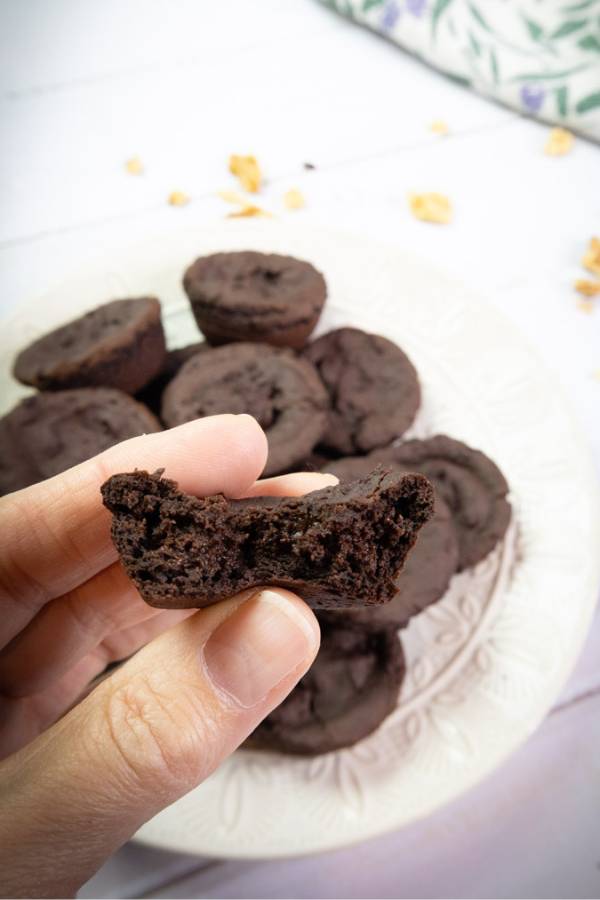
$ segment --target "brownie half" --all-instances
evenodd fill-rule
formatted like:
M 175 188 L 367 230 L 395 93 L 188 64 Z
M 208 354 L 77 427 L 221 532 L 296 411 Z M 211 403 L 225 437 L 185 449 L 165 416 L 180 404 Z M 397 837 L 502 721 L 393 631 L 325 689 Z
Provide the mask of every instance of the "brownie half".
M 283 702 L 266 717 L 245 742 L 244 748 L 275 751 L 298 755 L 318 755 L 350 746 L 372 733 L 396 707 L 399 691 L 405 672 L 405 663 L 401 644 L 394 630 L 364 628 L 359 631 L 340 625 L 334 626 L 327 622 L 321 622 L 321 646 L 313 665 Z
M 245 589 L 267 585 L 284 587 L 302 596 L 312 607 L 339 608 L 385 603 L 396 594 L 396 580 L 421 527 L 433 515 L 433 490 L 424 475 L 404 475 L 379 469 L 366 478 L 292 498 L 270 497 L 228 500 L 222 494 L 201 499 L 182 493 L 173 481 L 141 471 L 111 476 L 101 488 L 104 504 L 113 513 L 112 537 L 127 573 L 149 605 L 166 608 L 194 608 L 208 606 Z
M 24 349 L 16 358 L 13 373 L 17 380 L 42 390 L 56 390 L 86 387 L 112 387 L 133 395 L 156 376 L 163 366 L 166 352 L 165 338 L 161 321 L 159 301 L 153 297 L 140 297 L 111 301 L 43 336 Z

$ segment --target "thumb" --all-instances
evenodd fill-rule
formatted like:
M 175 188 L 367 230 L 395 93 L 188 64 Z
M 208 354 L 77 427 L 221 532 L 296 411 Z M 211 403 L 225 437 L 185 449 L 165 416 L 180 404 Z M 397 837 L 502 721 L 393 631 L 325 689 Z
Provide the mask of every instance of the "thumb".
M 311 664 L 319 645 L 319 629 L 314 615 L 302 601 L 285 591 L 265 590 L 257 594 L 245 594 L 203 610 L 146 646 L 43 735 L 0 765 L 0 792 L 4 799 L 0 811 L 0 866 L 3 896 L 67 896 L 75 892 L 116 848 L 129 838 L 141 824 L 204 780 L 290 691 Z

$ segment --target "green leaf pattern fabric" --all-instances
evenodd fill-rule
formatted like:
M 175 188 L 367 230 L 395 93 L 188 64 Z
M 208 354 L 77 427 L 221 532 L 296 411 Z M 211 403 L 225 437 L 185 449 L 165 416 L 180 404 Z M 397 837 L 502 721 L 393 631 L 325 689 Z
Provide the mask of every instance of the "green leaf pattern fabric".
M 456 0 L 320 0 L 326 5 L 379 33 L 457 80 L 530 116 L 575 130 L 600 141 L 600 0 Z

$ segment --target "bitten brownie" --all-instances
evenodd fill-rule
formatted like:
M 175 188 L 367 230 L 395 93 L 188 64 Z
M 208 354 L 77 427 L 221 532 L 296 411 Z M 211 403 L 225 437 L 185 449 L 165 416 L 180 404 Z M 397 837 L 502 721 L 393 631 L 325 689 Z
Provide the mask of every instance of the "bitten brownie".
M 236 343 L 197 354 L 185 363 L 163 394 L 162 418 L 169 428 L 197 418 L 222 413 L 249 414 L 255 417 L 268 436 L 269 452 L 264 474 L 271 475 L 293 468 L 294 464 L 308 456 L 326 428 L 328 396 L 312 364 L 294 355 L 293 351 L 262 344 Z
M 392 629 L 375 630 L 367 628 L 358 630 L 321 622 L 321 646 L 313 665 L 286 699 L 257 727 L 244 744 L 244 748 L 276 751 L 301 755 L 318 755 L 352 745 L 374 731 L 396 706 L 400 687 L 405 673 L 405 663 L 400 640 Z
M 160 423 L 147 409 L 127 395 L 117 390 L 100 388 L 84 388 L 75 390 L 36 394 L 25 399 L 0 419 L 0 495 L 17 490 L 59 473 L 128 438 L 161 430 Z
M 231 501 L 220 495 L 200 499 L 180 492 L 173 481 L 143 472 L 113 475 L 102 487 L 103 504 L 113 513 L 112 536 L 124 566 L 143 598 L 152 606 L 168 608 L 194 608 L 208 606 L 245 589 L 264 585 L 281 586 L 297 593 L 314 607 L 335 608 L 384 603 L 396 593 L 395 581 L 421 527 L 433 514 L 433 489 L 422 475 L 399 475 L 379 469 L 365 479 L 316 491 L 299 498 L 265 497 Z
M 457 533 L 459 548 L 459 571 L 474 565 L 491 551 L 506 531 L 511 517 L 511 507 L 506 498 L 509 489 L 506 480 L 497 465 L 483 453 L 459 441 L 443 435 L 439 435 L 425 440 L 413 440 L 373 452 L 371 458 L 373 464 L 397 465 L 406 470 L 421 472 L 428 477 L 450 508 Z
M 374 448 L 386 445 L 399 436 L 410 426 L 420 405 L 421 392 L 415 368 L 404 352 L 392 342 L 381 336 L 370 334 L 355 328 L 340 328 L 324 335 L 313 342 L 304 350 L 304 355 L 316 368 L 330 395 L 331 407 L 327 430 L 321 442 L 326 449 L 340 456 L 366 453 Z
M 325 302 L 327 290 L 323 276 L 308 262 L 276 254 L 265 254 L 253 251 L 218 253 L 197 259 L 185 272 L 183 284 L 199 327 L 210 343 L 215 345 L 236 341 L 254 341 L 301 349 L 316 325 Z
M 160 302 L 152 296 L 111 301 L 36 340 L 19 354 L 14 365 L 13 373 L 18 380 L 41 390 L 55 390 L 94 386 L 113 387 L 134 395 L 162 369 L 166 352 L 165 340 L 160 314 Z
M 441 598 L 447 590 L 452 576 L 457 570 L 459 553 L 457 536 L 452 516 L 447 505 L 436 489 L 435 494 L 435 509 L 432 517 L 422 528 L 404 567 L 396 581 L 396 593 L 390 602 L 373 608 L 350 610 L 338 613 L 330 613 L 335 622 L 343 616 L 374 627 L 393 626 L 397 628 L 405 627 L 410 619 Z M 377 464 L 368 456 L 347 458 L 328 464 L 326 468 L 343 482 L 351 481 L 369 474 Z

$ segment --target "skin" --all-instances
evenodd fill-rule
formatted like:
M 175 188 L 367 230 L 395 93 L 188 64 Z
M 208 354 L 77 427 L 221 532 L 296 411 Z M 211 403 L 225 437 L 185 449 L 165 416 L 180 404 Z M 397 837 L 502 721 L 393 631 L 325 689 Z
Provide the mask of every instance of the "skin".
M 196 421 L 168 431 L 132 439 L 65 473 L 0 500 L 0 606 L 0 842 L 0 867 L 3 897 L 70 897 L 145 821 L 205 779 L 285 697 L 309 667 L 319 647 L 318 624 L 302 600 L 284 591 L 248 592 L 204 610 L 162 611 L 148 608 L 122 570 L 110 538 L 110 516 L 101 504 L 99 487 L 110 474 L 137 468 L 161 468 L 186 491 L 200 496 L 220 492 L 232 497 L 260 494 L 299 495 L 337 482 L 333 476 L 298 474 L 256 482 L 267 458 L 266 436 L 252 417 L 223 415 Z M 107 677 L 99 677 L 109 662 L 128 659 Z

